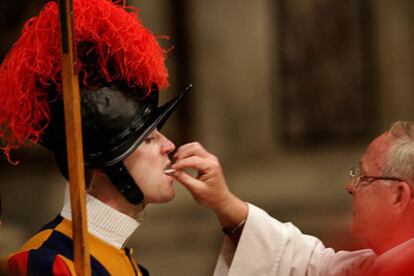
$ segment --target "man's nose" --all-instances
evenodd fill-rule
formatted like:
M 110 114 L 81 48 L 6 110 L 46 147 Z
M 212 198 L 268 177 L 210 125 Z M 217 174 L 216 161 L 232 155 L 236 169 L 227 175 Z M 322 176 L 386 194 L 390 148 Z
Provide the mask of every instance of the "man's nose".
M 168 154 L 174 151 L 175 149 L 176 148 L 174 143 L 164 136 L 163 137 L 163 143 L 161 148 L 162 154 Z

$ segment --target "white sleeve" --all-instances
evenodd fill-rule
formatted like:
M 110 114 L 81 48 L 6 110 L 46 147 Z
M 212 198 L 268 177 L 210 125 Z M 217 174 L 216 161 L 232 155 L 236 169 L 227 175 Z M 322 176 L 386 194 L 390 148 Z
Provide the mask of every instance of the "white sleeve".
M 249 204 L 249 211 L 247 219 L 237 247 L 236 249 L 226 236 L 224 242 L 213 276 L 274 276 L 328 276 L 351 275 L 350 273 L 367 266 L 375 256 L 371 250 L 363 250 L 352 252 L 341 251 L 336 253 L 330 248 L 326 248 L 320 240 L 312 236 L 302 234 L 299 229 L 290 223 L 282 223 L 268 215 L 266 212 L 253 205 Z

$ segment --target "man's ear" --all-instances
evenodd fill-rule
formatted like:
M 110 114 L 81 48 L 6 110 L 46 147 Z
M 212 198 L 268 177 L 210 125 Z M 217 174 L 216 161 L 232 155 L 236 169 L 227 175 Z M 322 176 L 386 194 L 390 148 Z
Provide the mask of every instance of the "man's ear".
M 393 190 L 394 195 L 393 196 L 393 206 L 397 208 L 398 210 L 402 212 L 406 210 L 410 203 L 414 204 L 411 188 L 410 184 L 404 181 L 400 181 L 402 182 L 398 182 L 398 183 Z

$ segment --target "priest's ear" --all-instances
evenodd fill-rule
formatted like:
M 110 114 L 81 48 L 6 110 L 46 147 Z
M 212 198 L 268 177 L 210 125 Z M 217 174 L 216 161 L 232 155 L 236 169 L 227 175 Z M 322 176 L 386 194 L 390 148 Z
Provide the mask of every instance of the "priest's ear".
M 412 193 L 412 189 L 409 183 L 408 183 L 404 181 L 400 181 L 402 182 L 398 182 L 396 186 L 394 186 L 393 193 L 393 204 L 396 209 L 400 212 L 404 212 L 408 209 L 406 208 L 410 208 L 414 207 L 414 199 Z

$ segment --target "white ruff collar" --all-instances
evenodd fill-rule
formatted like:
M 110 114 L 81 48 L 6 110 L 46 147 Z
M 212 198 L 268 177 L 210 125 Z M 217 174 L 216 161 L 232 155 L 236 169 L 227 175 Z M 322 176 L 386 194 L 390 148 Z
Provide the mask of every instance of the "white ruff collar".
M 87 194 L 86 202 L 87 214 L 88 232 L 117 248 L 121 249 L 125 244 L 133 233 L 138 227 L 140 225 L 138 221 L 124 214 L 105 204 L 91 195 Z M 61 212 L 61 216 L 68 220 L 72 221 L 71 207 L 68 188 L 66 189 L 65 194 L 64 206 Z

